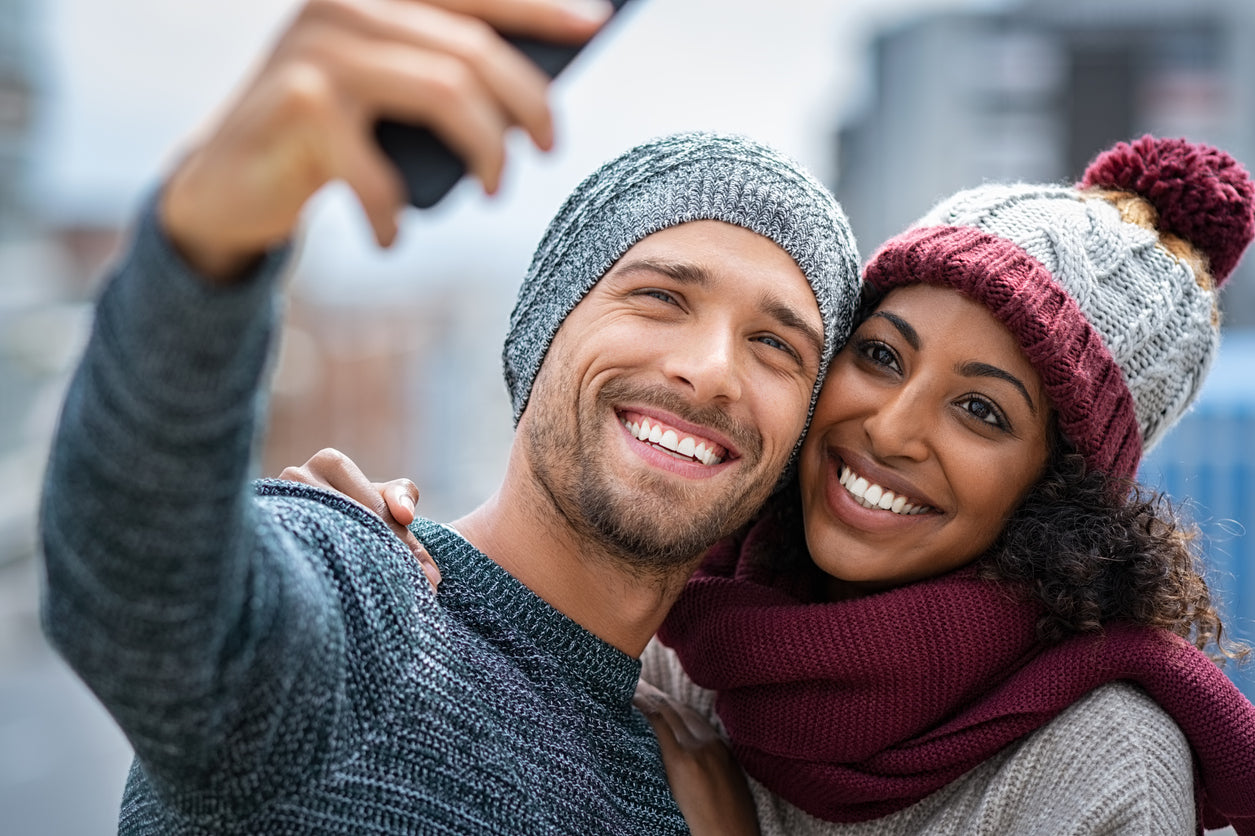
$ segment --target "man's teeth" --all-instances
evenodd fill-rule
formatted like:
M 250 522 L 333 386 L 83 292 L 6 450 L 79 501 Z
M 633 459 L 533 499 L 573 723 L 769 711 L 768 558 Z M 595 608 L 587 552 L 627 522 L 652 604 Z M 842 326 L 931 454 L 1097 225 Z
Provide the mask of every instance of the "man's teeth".
M 876 508 L 901 515 L 919 515 L 933 510 L 928 506 L 912 504 L 906 497 L 897 495 L 879 486 L 856 474 L 847 466 L 842 465 L 840 476 L 840 483 L 863 507 L 871 509 Z
M 708 466 L 712 466 L 722 462 L 724 451 L 720 446 L 697 440 L 689 436 L 680 437 L 674 429 L 665 429 L 657 422 L 651 423 L 647 418 L 638 422 L 627 420 L 622 422 L 638 440 L 654 444 L 685 457 L 694 459 Z

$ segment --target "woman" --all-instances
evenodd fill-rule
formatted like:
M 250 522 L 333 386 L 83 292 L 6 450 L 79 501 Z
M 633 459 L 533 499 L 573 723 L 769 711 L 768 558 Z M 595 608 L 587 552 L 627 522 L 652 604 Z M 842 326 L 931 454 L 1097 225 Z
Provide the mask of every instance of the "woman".
M 778 497 L 746 536 L 715 548 L 677 603 L 648 658 L 645 675 L 718 721 L 752 782 L 764 833 L 951 832 L 1184 833 L 1230 820 L 1240 833 L 1255 832 L 1255 711 L 1201 651 L 1230 653 L 1185 529 L 1167 506 L 1138 489 L 1132 480 L 1143 449 L 1155 443 L 1193 401 L 1218 342 L 1215 295 L 1252 237 L 1252 184 L 1228 156 L 1203 146 L 1145 138 L 1101 155 L 1078 187 L 986 186 L 944 200 L 915 228 L 885 244 L 864 269 L 867 296 L 874 306 L 833 364 L 801 455 L 797 493 Z M 676 735 L 656 718 L 665 744 Z M 1196 782 L 1199 820 L 1189 798 Z
M 713 548 L 645 656 L 643 677 L 672 696 L 644 690 L 641 703 L 656 725 L 677 796 L 695 832 L 862 833 L 1184 833 L 1229 822 L 1242 834 L 1255 833 L 1255 711 L 1203 651 L 1233 656 L 1195 560 L 1191 531 L 1133 481 L 1140 455 L 1176 421 L 1194 398 L 1218 343 L 1216 293 L 1252 238 L 1255 187 L 1231 157 L 1204 146 L 1147 137 L 1099 156 L 1078 188 L 1018 185 L 981 187 L 946 199 L 916 227 L 884 245 L 864 270 L 869 314 L 834 361 L 800 456 L 797 484 L 776 496 L 748 532 Z M 742 775 L 717 755 L 687 753 L 683 743 L 710 737 L 702 717 L 716 724 L 750 779 L 754 805 L 748 804 Z

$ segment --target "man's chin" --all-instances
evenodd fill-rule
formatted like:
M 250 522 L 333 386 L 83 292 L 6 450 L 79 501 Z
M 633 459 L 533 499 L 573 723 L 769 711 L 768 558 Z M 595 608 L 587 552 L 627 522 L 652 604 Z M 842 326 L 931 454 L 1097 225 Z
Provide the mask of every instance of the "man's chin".
M 727 498 L 711 501 L 697 502 L 693 496 L 678 492 L 673 495 L 646 494 L 609 496 L 605 490 L 584 491 L 580 496 L 581 516 L 600 540 L 626 563 L 644 571 L 667 572 L 690 566 L 710 545 L 739 528 L 757 508 L 742 498 L 740 502 Z

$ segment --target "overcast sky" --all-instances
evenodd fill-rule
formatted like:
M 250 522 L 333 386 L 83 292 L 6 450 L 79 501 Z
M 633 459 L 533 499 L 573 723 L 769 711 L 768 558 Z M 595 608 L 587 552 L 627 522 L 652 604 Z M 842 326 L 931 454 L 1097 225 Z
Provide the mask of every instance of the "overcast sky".
M 860 49 L 871 26 L 924 8 L 965 5 L 962 0 L 636 0 L 561 78 L 554 91 L 560 150 L 545 158 L 517 142 L 502 196 L 489 202 L 466 183 L 434 212 L 413 212 L 405 221 L 401 243 L 390 253 L 376 253 L 349 198 L 333 188 L 311 210 L 311 248 L 304 259 L 313 273 L 393 276 L 412 273 L 417 262 L 447 268 L 492 228 L 494 246 L 475 256 L 517 265 L 525 260 L 545 221 L 572 186 L 600 162 L 641 140 L 683 128 L 724 129 L 748 133 L 779 146 L 830 180 L 831 134 L 839 111 L 857 103 L 863 81 Z M 293 0 L 216 0 L 212 3 L 171 3 L 165 0 L 49 0 L 33 9 L 45 67 L 40 84 L 47 93 L 37 145 L 36 181 L 46 206 L 62 214 L 113 217 L 124 215 L 189 133 L 224 99 L 298 4 Z

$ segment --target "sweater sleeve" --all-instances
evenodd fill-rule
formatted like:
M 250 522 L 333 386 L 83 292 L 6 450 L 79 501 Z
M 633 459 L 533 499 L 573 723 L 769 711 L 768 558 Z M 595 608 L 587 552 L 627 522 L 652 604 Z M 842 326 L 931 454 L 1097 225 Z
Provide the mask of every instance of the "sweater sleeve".
M 713 724 L 720 734 L 726 738 L 726 734 L 715 710 L 715 692 L 695 684 L 683 670 L 676 651 L 662 644 L 655 636 L 647 645 L 641 657 L 642 667 L 641 678 L 695 711 Z
M 1017 746 L 1010 757 L 986 787 L 980 814 L 1005 826 L 1007 832 L 1085 836 L 1190 836 L 1196 832 L 1192 750 L 1180 728 L 1143 690 L 1129 683 L 1115 682 L 1097 688 Z
M 297 773 L 324 745 L 341 689 L 342 624 L 331 602 L 332 590 L 304 545 L 258 504 L 250 487 L 251 454 L 262 404 L 260 389 L 276 318 L 276 290 L 288 252 L 269 253 L 246 282 L 229 288 L 213 288 L 194 275 L 169 245 L 157 223 L 155 197 L 146 205 L 128 251 L 103 288 L 87 348 L 68 390 L 45 477 L 39 522 L 46 566 L 41 618 L 48 638 L 122 726 L 152 784 L 169 800 L 209 793 L 221 798 L 229 785 L 243 795 L 283 782 L 282 769 Z M 273 755 L 278 740 L 288 749 L 280 759 Z

